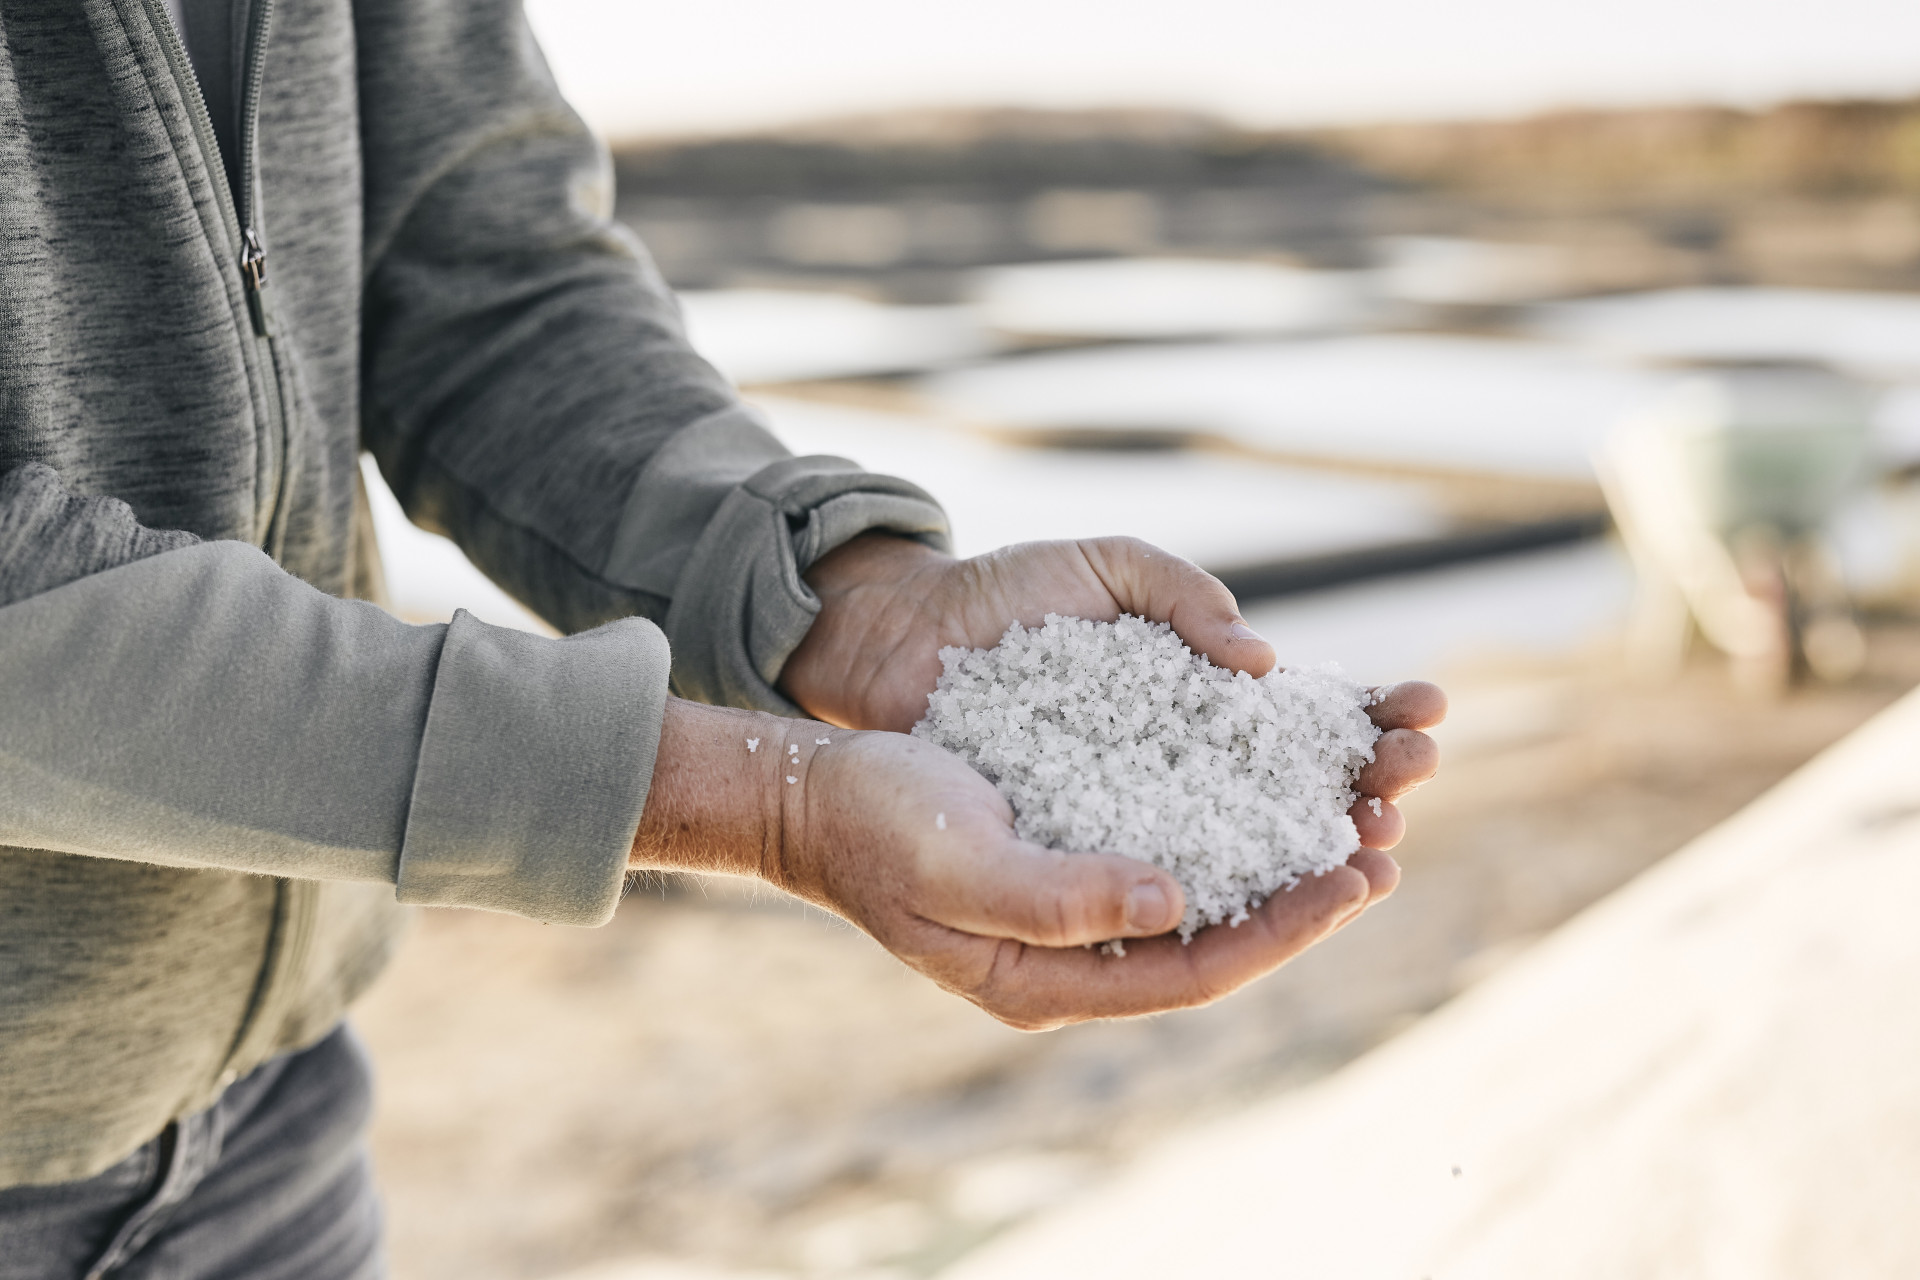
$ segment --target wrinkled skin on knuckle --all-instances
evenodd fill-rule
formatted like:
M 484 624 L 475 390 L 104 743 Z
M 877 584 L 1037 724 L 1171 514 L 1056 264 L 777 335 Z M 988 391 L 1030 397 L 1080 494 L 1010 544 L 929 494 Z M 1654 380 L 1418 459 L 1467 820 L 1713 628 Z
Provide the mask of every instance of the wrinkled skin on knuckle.
M 1088 935 L 1094 922 L 1089 896 L 1074 885 L 1048 884 L 1037 892 L 1034 904 L 1033 927 L 1035 944 L 1057 947 L 1072 945 Z
M 970 990 L 964 993 L 968 999 L 997 1020 L 1017 1030 L 1033 1032 L 1053 1030 L 1068 1020 L 1046 1007 L 1031 989 L 1024 965 L 1028 948 L 1025 944 L 1009 939 L 996 942 L 987 968 Z
M 943 927 L 922 922 L 918 928 L 899 931 L 899 937 L 880 939 L 883 945 L 900 960 L 947 991 L 977 1004 L 976 994 L 990 983 L 1003 942 L 958 934 Z

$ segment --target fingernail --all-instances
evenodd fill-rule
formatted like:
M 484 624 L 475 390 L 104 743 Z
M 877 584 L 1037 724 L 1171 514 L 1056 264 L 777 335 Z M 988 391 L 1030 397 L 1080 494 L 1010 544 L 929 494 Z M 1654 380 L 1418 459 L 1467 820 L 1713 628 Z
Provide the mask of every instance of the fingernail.
M 1159 932 L 1171 927 L 1171 903 L 1164 889 L 1156 883 L 1146 882 L 1135 886 L 1129 893 L 1127 903 L 1127 921 L 1129 927 L 1146 932 Z
M 1244 622 L 1236 622 L 1229 627 L 1229 634 L 1233 639 L 1259 642 L 1264 643 L 1264 638 Z

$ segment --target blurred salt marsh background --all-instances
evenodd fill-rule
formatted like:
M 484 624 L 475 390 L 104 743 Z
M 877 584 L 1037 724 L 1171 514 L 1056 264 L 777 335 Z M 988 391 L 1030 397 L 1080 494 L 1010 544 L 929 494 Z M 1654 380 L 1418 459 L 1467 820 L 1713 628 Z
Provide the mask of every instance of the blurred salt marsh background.
M 479 913 L 434 912 L 360 1018 L 384 1068 L 378 1151 L 402 1278 L 667 1280 L 684 1277 L 1026 1275 L 1006 1252 L 1204 1121 L 1233 1124 L 1386 1043 L 1756 796 L 1920 680 L 1920 230 L 1920 101 L 1880 58 L 1920 54 L 1920 30 L 1907 10 L 1870 6 L 1808 26 L 1761 7 L 1722 84 L 1601 49 L 1599 70 L 1515 55 L 1474 72 L 1509 98 L 1473 98 L 1462 79 L 1403 77 L 1401 102 L 1328 80 L 1290 104 L 1221 48 L 1215 87 L 1139 81 L 1176 109 L 1116 109 L 1069 50 L 1052 55 L 1076 90 L 965 91 L 1021 107 L 959 110 L 852 66 L 835 98 L 833 59 L 865 57 L 816 40 L 774 59 L 744 14 L 748 65 L 817 64 L 737 110 L 678 74 L 698 137 L 629 139 L 615 148 L 619 208 L 681 291 L 693 338 L 801 452 L 835 453 L 920 482 L 949 505 L 962 554 L 1024 539 L 1132 532 L 1215 570 L 1289 662 L 1337 661 L 1365 680 L 1435 677 L 1455 693 L 1444 775 L 1412 800 L 1402 892 L 1346 935 L 1216 1009 L 1024 1037 L 937 993 L 845 926 L 739 884 L 650 883 L 604 931 L 553 930 Z M 376 482 L 376 516 L 400 610 L 424 621 L 463 607 L 507 625 L 539 626 L 440 540 L 410 528 Z M 536 10 L 562 73 L 605 126 L 631 131 L 637 109 L 567 7 Z M 1369 126 L 1366 116 L 1449 117 L 1551 105 L 1567 97 L 1721 102 Z M 788 125 L 808 84 L 811 109 L 895 105 L 883 114 Z M 665 17 L 668 50 L 695 51 L 702 17 Z M 1517 78 L 1520 64 L 1563 69 L 1563 90 Z M 1411 16 L 1395 38 L 1455 48 Z M 1886 96 L 1773 102 L 1806 90 Z

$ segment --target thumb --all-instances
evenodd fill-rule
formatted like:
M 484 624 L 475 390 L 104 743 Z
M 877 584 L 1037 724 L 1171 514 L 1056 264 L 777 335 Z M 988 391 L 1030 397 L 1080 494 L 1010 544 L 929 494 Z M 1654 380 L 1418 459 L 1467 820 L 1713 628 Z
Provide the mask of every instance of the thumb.
M 1176 927 L 1185 912 L 1184 893 L 1170 875 L 1142 861 L 1109 854 L 1062 853 L 1005 836 L 984 847 L 963 847 L 956 832 L 954 855 L 931 858 L 920 914 L 949 927 L 981 936 L 1007 938 L 1042 947 L 1071 947 L 1118 938 L 1158 935 Z
M 1089 564 L 1122 611 L 1169 624 L 1189 648 L 1217 666 L 1259 677 L 1274 669 L 1278 653 L 1244 621 L 1233 594 L 1218 579 L 1188 561 L 1134 538 L 1084 539 L 1079 545 Z

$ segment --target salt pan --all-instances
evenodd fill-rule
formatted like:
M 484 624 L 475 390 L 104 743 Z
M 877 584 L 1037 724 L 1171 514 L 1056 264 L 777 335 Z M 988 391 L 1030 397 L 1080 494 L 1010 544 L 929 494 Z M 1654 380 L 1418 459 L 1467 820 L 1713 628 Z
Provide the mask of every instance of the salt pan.
M 1168 626 L 1125 615 L 1109 624 L 1049 615 L 1038 629 L 1012 625 L 993 650 L 943 649 L 943 674 L 914 735 L 954 752 L 993 782 L 1013 808 L 1020 837 L 1057 849 L 1119 853 L 1159 865 L 1181 883 L 1188 901 L 1180 936 L 1217 923 L 1238 924 L 1271 895 L 1342 864 L 1359 845 L 1348 810 L 1356 801 L 1355 781 L 1380 733 L 1366 715 L 1371 693 L 1333 667 L 1297 668 L 1259 678 L 1228 672 L 1191 653 Z

